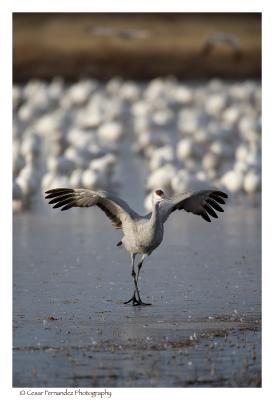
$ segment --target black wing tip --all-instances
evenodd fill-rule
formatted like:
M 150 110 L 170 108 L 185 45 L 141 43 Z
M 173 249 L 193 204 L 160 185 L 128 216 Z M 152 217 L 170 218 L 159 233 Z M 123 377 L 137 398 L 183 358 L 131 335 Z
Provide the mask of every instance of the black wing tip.
M 224 212 L 223 208 L 219 205 L 220 202 L 218 196 L 217 199 L 214 195 L 214 197 L 210 196 L 212 197 L 209 197 L 206 201 L 209 206 L 210 206 L 214 209 L 220 212 Z M 221 204 L 225 204 L 224 200 Z
M 226 204 L 224 199 L 222 197 L 218 196 L 215 194 L 211 194 L 210 193 L 209 198 L 214 200 L 215 201 L 220 204 L 224 204 L 222 205 Z
M 58 204 L 56 204 L 51 208 L 55 209 L 60 208 L 61 211 L 65 211 L 73 207 L 72 205 L 66 205 L 62 207 L 62 205 Z
M 200 214 L 203 219 L 208 222 L 211 222 L 211 220 L 208 215 L 205 211 L 202 211 Z
M 63 206 L 60 204 L 55 204 L 55 205 L 51 207 L 54 209 L 58 209 L 58 208 L 62 211 L 63 211 L 67 210 L 72 207 L 71 205 L 69 206 L 67 205 Z
M 74 200 L 75 198 L 74 194 L 68 193 L 66 194 L 56 195 L 54 196 L 50 195 L 46 198 L 50 199 L 49 204 L 54 204 L 58 202 L 65 201 L 67 201 L 67 204 L 70 201 Z
M 76 206 L 75 200 L 74 196 L 75 190 L 70 188 L 53 188 L 55 189 L 50 189 L 46 191 L 45 190 L 46 197 L 45 195 L 45 199 L 51 199 L 48 204 L 53 205 L 51 204 L 55 204 L 51 207 L 54 209 L 60 208 L 62 212 Z
M 66 205 L 68 206 L 63 206 L 61 209 L 61 211 L 65 211 L 73 207 L 72 205 Z
M 67 192 L 67 193 L 75 191 L 73 190 L 75 189 L 67 188 L 52 188 L 54 189 L 50 189 L 46 191 L 45 190 L 45 194 L 49 194 L 61 192 Z
M 46 194 L 45 199 L 55 198 L 60 196 L 65 195 L 71 194 L 75 192 L 74 189 L 63 188 L 57 189 L 51 189 L 46 191 L 45 194 Z
M 47 203 L 50 205 L 55 203 L 58 201 L 56 199 L 53 199 Z M 47 197 L 46 196 L 46 198 L 47 198 Z
M 218 216 L 214 210 L 215 209 L 211 208 L 208 204 L 205 204 L 204 207 L 207 213 L 211 215 L 212 217 L 217 218 L 218 218 Z
M 228 198 L 228 194 L 222 191 L 217 190 L 217 192 L 215 189 L 213 193 L 217 195 L 218 196 L 225 198 Z

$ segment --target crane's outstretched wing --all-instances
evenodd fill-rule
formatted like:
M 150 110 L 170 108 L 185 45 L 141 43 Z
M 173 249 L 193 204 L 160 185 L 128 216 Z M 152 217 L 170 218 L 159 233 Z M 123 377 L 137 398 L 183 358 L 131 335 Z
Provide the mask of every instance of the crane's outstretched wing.
M 159 210 L 163 222 L 167 222 L 166 221 L 171 213 L 177 210 L 184 210 L 192 213 L 196 215 L 200 215 L 205 221 L 211 222 L 209 215 L 214 218 L 218 218 L 216 211 L 222 212 L 224 211 L 220 204 L 225 204 L 225 200 L 228 196 L 227 194 L 219 190 L 214 189 L 210 190 L 202 190 L 193 192 L 189 192 L 177 195 L 171 198 L 164 199 L 160 204 Z
M 54 204 L 53 208 L 61 208 L 61 211 L 67 210 L 73 207 L 87 207 L 98 206 L 107 216 L 111 221 L 113 226 L 117 229 L 122 229 L 123 221 L 126 219 L 139 219 L 140 217 L 136 212 L 131 209 L 125 201 L 105 191 L 94 191 L 87 189 L 81 189 L 57 188 L 46 191 L 45 199 L 51 199 L 48 204 Z

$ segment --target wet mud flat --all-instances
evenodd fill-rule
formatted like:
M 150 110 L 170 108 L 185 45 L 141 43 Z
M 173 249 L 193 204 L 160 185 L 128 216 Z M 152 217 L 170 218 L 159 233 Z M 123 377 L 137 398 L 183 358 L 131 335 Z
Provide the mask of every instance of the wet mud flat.
M 69 213 L 51 212 L 43 208 L 37 212 L 15 215 L 13 222 L 13 310 L 14 318 L 13 359 L 13 387 L 251 387 L 261 385 L 261 279 L 260 210 L 256 208 L 230 206 L 220 219 L 211 225 L 185 213 L 170 219 L 166 225 L 165 239 L 161 247 L 150 256 L 140 274 L 140 288 L 143 300 L 151 302 L 153 306 L 137 307 L 122 304 L 132 295 L 133 285 L 130 273 L 130 260 L 128 254 L 115 246 L 120 239 L 120 233 L 111 229 L 108 221 L 102 217 L 100 210 L 74 210 Z M 133 207 L 135 200 L 124 197 Z
M 20 347 L 15 349 L 15 359 L 17 363 L 17 368 L 21 366 L 21 372 L 15 375 L 14 386 L 57 387 L 191 387 L 256 387 L 261 386 L 260 360 L 261 356 L 259 343 L 261 338 L 259 324 L 255 323 L 241 324 L 233 323 L 223 325 L 221 322 L 216 330 L 207 326 L 207 321 L 199 321 L 195 327 L 194 336 L 183 337 L 190 329 L 186 327 L 182 328 L 176 321 L 171 324 L 176 333 L 180 333 L 180 340 L 173 339 L 172 331 L 168 330 L 171 337 L 145 336 L 138 339 L 129 338 L 122 340 L 113 339 L 94 341 L 90 345 L 40 346 Z M 158 324 L 158 332 L 152 329 L 150 334 L 160 333 L 162 324 Z M 147 324 L 148 329 L 144 330 L 144 336 L 151 326 Z

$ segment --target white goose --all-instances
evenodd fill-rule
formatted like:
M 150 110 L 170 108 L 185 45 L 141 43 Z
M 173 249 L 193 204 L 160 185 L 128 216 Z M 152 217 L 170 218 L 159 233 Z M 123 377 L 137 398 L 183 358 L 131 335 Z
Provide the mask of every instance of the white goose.
M 183 193 L 170 198 L 167 197 L 162 190 L 153 191 L 152 200 L 153 207 L 151 212 L 145 216 L 141 216 L 130 208 L 126 202 L 119 198 L 107 192 L 84 189 L 57 188 L 46 191 L 46 199 L 51 199 L 48 204 L 54 204 L 53 208 L 57 208 L 61 207 L 62 211 L 67 210 L 73 207 L 90 207 L 96 205 L 103 211 L 111 221 L 113 226 L 117 229 L 122 229 L 124 236 L 117 246 L 123 245 L 131 255 L 132 269 L 132 274 L 135 289 L 133 296 L 123 304 L 131 303 L 134 305 L 150 305 L 150 303 L 144 303 L 141 299 L 138 284 L 138 277 L 145 258 L 148 256 L 159 246 L 163 239 L 164 229 L 164 225 L 170 214 L 176 210 L 184 210 L 200 216 L 206 221 L 211 222 L 209 215 L 215 218 L 218 217 L 214 209 L 223 213 L 223 210 L 219 204 L 225 204 L 224 198 L 228 197 L 226 193 L 214 189 Z M 140 253 L 142 256 L 138 265 L 137 275 L 134 268 L 135 256 Z

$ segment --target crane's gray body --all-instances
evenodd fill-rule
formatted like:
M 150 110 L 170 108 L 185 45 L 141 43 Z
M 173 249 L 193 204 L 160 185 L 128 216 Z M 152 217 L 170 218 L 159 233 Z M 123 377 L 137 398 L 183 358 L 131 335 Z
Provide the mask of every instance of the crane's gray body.
M 134 254 L 143 254 L 150 255 L 161 243 L 163 239 L 164 229 L 164 225 L 162 220 L 159 214 L 159 205 L 157 205 L 153 211 L 150 218 L 148 217 L 141 217 L 137 219 L 127 218 L 123 223 L 123 229 L 124 235 L 122 239 L 122 243 L 127 251 Z

